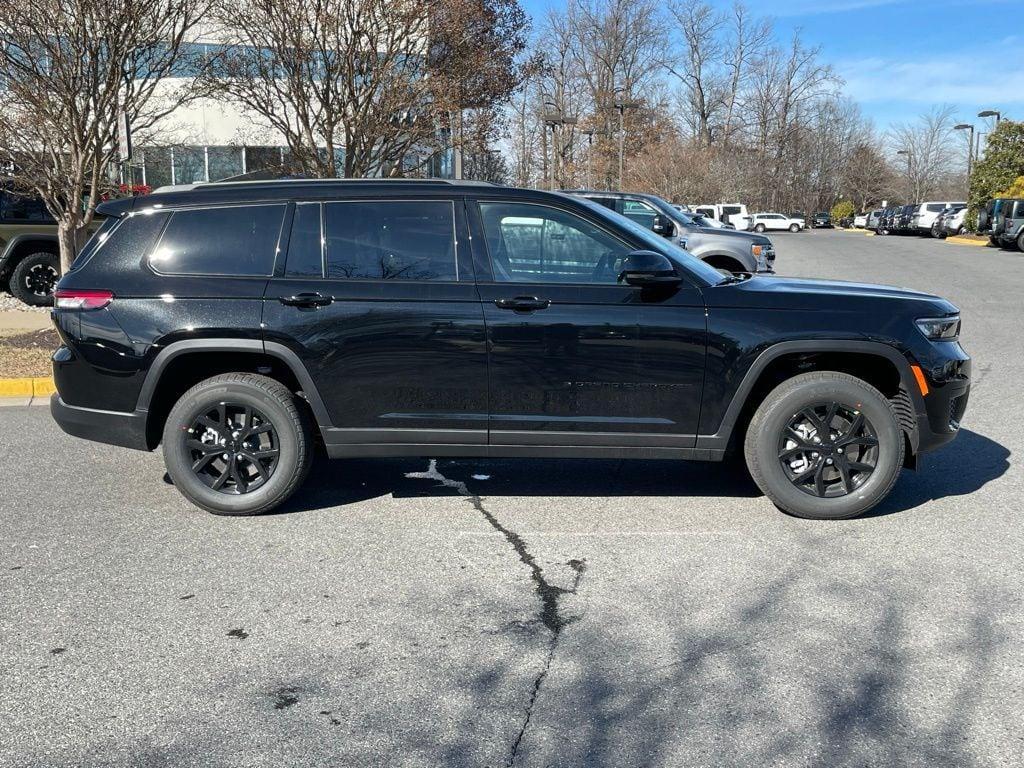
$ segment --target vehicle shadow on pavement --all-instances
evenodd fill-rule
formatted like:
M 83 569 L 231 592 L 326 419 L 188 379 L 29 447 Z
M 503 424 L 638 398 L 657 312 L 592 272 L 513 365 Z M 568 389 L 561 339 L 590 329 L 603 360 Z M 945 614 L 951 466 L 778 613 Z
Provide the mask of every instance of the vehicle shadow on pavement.
M 663 460 L 525 459 L 439 459 L 438 464 L 444 474 L 466 482 L 474 492 L 487 496 L 612 497 L 720 497 L 753 498 L 762 496 L 741 462 L 706 463 Z M 346 505 L 388 495 L 401 498 L 459 495 L 455 489 L 439 484 L 430 484 L 406 475 L 423 471 L 429 463 L 428 459 L 361 459 L 329 460 L 318 454 L 308 480 L 294 497 L 272 514 L 287 514 Z M 970 494 L 1004 474 L 1009 467 L 1010 452 L 1004 445 L 964 428 L 950 446 L 923 457 L 918 471 L 904 471 L 890 496 L 866 516 L 879 516 L 902 512 L 933 500 Z
M 991 439 L 967 429 L 962 429 L 954 441 L 936 452 L 922 456 L 917 471 L 904 471 L 889 497 L 865 516 L 880 516 L 904 511 L 934 500 L 971 494 L 1004 474 L 1009 468 L 1010 450 Z
M 440 459 L 437 466 L 445 475 L 466 482 L 473 492 L 484 496 L 619 497 L 657 496 L 754 498 L 761 495 L 741 462 L 707 463 L 658 460 L 526 459 Z M 330 460 L 318 455 L 306 482 L 293 498 L 272 514 L 301 512 L 354 503 L 386 495 L 401 498 L 458 495 L 458 491 L 450 487 L 407 477 L 411 473 L 422 473 L 429 465 L 429 459 L 358 459 Z

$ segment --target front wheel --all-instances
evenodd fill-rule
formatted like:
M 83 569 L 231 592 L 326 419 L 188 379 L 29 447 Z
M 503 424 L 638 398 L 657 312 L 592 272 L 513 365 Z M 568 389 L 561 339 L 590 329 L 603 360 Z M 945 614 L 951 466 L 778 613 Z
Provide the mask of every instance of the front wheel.
M 789 228 L 789 229 L 791 233 L 795 233 L 799 232 L 800 228 L 798 224 L 791 224 Z
M 10 282 L 10 289 L 13 296 L 32 306 L 50 306 L 53 302 L 53 292 L 60 277 L 58 256 L 48 252 L 37 252 L 24 257 L 13 270 Z
M 885 396 L 867 382 L 844 373 L 826 371 L 806 373 L 787 380 L 774 389 L 759 406 L 749 426 L 744 447 L 747 466 L 756 484 L 780 510 L 796 516 L 814 519 L 844 519 L 865 513 L 884 499 L 894 486 L 903 464 L 904 439 L 895 414 Z
M 163 450 L 167 471 L 178 490 L 196 506 L 218 515 L 254 515 L 269 511 L 288 499 L 305 479 L 311 463 L 312 443 L 308 419 L 290 391 L 275 379 L 247 373 L 229 373 L 204 380 L 187 391 L 172 408 L 163 430 Z

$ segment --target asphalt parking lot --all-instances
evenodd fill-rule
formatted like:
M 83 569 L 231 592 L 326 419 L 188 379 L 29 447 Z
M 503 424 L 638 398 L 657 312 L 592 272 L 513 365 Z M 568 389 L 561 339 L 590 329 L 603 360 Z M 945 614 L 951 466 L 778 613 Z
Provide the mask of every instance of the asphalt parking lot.
M 963 310 L 962 344 L 975 359 L 971 402 L 958 440 L 903 476 L 893 495 L 868 518 L 832 523 L 796 520 L 779 513 L 734 467 L 667 462 L 350 460 L 318 464 L 308 485 L 281 513 L 254 519 L 222 519 L 192 509 L 163 478 L 162 457 L 77 441 L 59 432 L 43 407 L 0 409 L 0 765 L 762 766 L 1010 766 L 1024 762 L 1023 496 L 1020 383 L 1024 378 L 1024 254 L 917 239 L 817 231 L 774 235 L 779 273 L 889 283 L 940 293 Z

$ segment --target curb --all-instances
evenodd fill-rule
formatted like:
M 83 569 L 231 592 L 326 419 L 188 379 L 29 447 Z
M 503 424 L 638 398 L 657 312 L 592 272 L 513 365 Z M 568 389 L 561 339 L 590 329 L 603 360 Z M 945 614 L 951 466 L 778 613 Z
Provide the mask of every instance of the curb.
M 981 241 L 955 236 L 945 238 L 945 242 L 950 243 L 979 247 L 988 247 L 989 244 L 987 240 Z
M 14 378 L 0 379 L 0 398 L 47 398 L 56 391 L 54 382 L 52 377 L 27 377 L 23 378 Z

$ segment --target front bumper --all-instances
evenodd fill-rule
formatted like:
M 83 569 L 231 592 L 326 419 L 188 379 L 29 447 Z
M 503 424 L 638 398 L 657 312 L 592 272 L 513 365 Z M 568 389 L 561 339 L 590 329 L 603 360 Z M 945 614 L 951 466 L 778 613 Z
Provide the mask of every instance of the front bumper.
M 959 432 L 960 424 L 967 407 L 971 384 L 971 360 L 967 358 L 948 362 L 941 377 L 926 373 L 930 391 L 923 397 L 924 411 L 917 414 L 918 430 L 918 452 L 925 452 L 933 450 L 951 441 Z
M 130 413 L 92 409 L 68 405 L 60 397 L 58 392 L 51 396 L 50 405 L 51 415 L 63 431 L 73 436 L 98 442 L 140 450 L 149 450 L 146 437 L 146 414 L 141 412 Z

